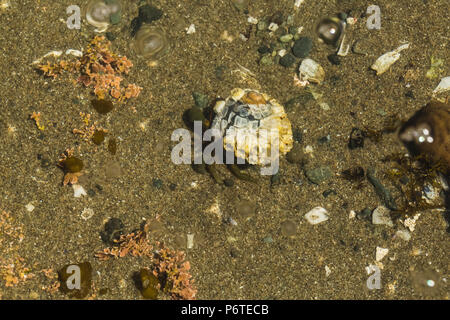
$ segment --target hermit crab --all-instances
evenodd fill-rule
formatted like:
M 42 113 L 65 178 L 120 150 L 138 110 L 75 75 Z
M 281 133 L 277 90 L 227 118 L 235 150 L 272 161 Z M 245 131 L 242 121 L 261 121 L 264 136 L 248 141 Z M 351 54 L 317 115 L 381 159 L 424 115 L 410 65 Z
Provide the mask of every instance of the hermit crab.
M 253 89 L 234 88 L 231 92 L 230 96 L 225 99 L 218 99 L 212 109 L 211 116 L 212 122 L 205 118 L 198 108 L 193 107 L 190 111 L 190 121 L 199 120 L 210 129 L 217 131 L 223 142 L 223 148 L 229 154 L 233 154 L 236 161 L 230 164 L 228 158 L 226 162 L 234 175 L 241 179 L 248 180 L 254 180 L 249 176 L 242 173 L 236 164 L 258 165 L 264 167 L 270 166 L 282 156 L 291 150 L 293 146 L 293 137 L 291 124 L 282 105 L 268 95 Z M 213 165 L 205 166 L 217 182 L 222 182 Z M 260 172 L 264 174 L 274 174 L 277 172 L 267 173 Z

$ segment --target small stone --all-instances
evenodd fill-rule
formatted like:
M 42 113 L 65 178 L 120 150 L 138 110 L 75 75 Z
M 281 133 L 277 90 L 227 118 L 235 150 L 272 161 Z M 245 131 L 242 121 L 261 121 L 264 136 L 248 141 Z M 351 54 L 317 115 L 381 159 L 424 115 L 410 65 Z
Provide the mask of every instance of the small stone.
M 175 191 L 176 189 L 176 184 L 172 183 L 169 185 L 169 189 L 172 191 Z
M 368 209 L 370 208 L 366 208 L 361 211 L 357 213 L 356 217 L 361 220 L 366 220 L 371 221 L 372 217 L 372 210 Z
M 394 225 L 390 215 L 390 210 L 387 208 L 383 206 L 378 206 L 372 213 L 372 223 L 376 225 L 386 225 L 390 227 L 393 227 Z
M 85 190 L 81 185 L 77 184 L 73 184 L 72 186 L 74 193 L 74 197 L 78 198 L 82 196 L 86 196 L 87 194 Z
M 294 141 L 297 141 L 295 142 L 301 143 L 302 141 L 303 135 L 302 131 L 296 128 L 294 128 L 293 131 L 293 137 Z
M 260 59 L 259 64 L 265 66 L 272 65 L 274 62 L 270 54 L 267 54 L 265 55 Z
M 313 225 L 323 222 L 327 220 L 328 220 L 327 210 L 325 208 L 321 207 L 315 207 L 304 216 L 309 223 Z
M 379 262 L 388 254 L 389 250 L 390 249 L 378 247 L 376 249 L 376 261 Z
M 293 38 L 293 34 L 286 34 L 282 35 L 279 39 L 282 43 L 286 43 L 291 41 Z
M 198 108 L 203 109 L 208 105 L 208 96 L 202 93 L 198 92 L 193 92 L 192 94 L 195 104 Z
M 110 41 L 114 41 L 116 39 L 116 35 L 111 32 L 106 32 L 105 37 L 106 35 L 106 38 Z
M 153 179 L 152 182 L 153 187 L 155 187 L 157 189 L 161 189 L 163 186 L 163 181 L 160 179 Z
M 322 137 L 318 139 L 318 143 L 322 144 L 329 143 L 331 140 L 331 136 L 329 135 Z
M 329 196 L 330 195 L 337 195 L 337 192 L 335 190 L 331 189 L 327 190 L 326 189 L 323 193 L 323 195 L 325 198 Z
M 301 162 L 303 158 L 303 150 L 301 146 L 297 143 L 296 142 L 293 146 L 293 147 L 288 153 L 286 156 L 287 161 L 293 164 L 297 163 L 301 163 Z
M 260 47 L 259 46 L 258 51 L 261 55 L 262 54 L 270 53 L 271 51 L 271 49 L 267 46 L 264 45 Z
M 292 66 L 295 62 L 295 57 L 289 53 L 287 53 L 281 58 L 279 62 L 282 66 L 287 68 Z
M 266 30 L 268 28 L 268 24 L 267 21 L 263 20 L 259 21 L 257 25 L 257 29 L 260 31 Z
M 405 241 L 409 241 L 411 239 L 411 235 L 409 231 L 407 230 L 398 230 L 395 234 L 396 236 Z
M 294 55 L 295 56 L 299 58 L 306 58 L 309 54 L 311 50 L 313 45 L 312 40 L 308 37 L 302 37 L 300 38 L 294 42 L 294 47 L 293 45 L 292 51 Z
M 273 243 L 273 239 L 271 235 L 269 235 L 263 238 L 263 242 L 268 244 Z
M 25 207 L 28 212 L 32 212 L 35 208 L 35 207 L 31 202 L 29 203 L 25 206 Z
M 307 169 L 305 173 L 307 177 L 312 183 L 319 184 L 327 180 L 332 176 L 332 172 L 330 168 L 327 166 L 323 166 L 313 169 Z
M 224 185 L 227 187 L 233 187 L 234 185 L 234 180 L 230 179 L 226 178 L 228 179 L 224 179 Z

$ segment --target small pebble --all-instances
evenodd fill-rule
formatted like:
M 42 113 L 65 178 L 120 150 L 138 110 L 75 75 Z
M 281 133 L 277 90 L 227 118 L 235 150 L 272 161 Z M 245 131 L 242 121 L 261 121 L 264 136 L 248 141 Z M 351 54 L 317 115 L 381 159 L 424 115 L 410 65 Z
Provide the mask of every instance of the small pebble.
M 327 166 L 324 166 L 312 169 L 307 169 L 305 173 L 307 177 L 312 183 L 319 184 L 327 180 L 332 176 L 332 172 L 330 168 Z
M 376 261 L 379 262 L 388 254 L 389 250 L 390 249 L 378 247 L 376 249 Z
M 407 230 L 398 230 L 395 234 L 396 236 L 405 241 L 409 241 L 411 239 L 411 235 L 409 231 Z
M 292 66 L 295 62 L 295 57 L 289 53 L 287 53 L 281 58 L 279 62 L 282 66 L 287 68 Z
M 390 210 L 387 208 L 383 206 L 378 206 L 372 213 L 372 223 L 376 225 L 386 225 L 390 227 L 393 227 L 394 225 L 390 215 Z
M 260 59 L 259 64 L 264 66 L 265 64 L 265 66 L 272 65 L 274 62 L 270 54 L 267 54 L 265 55 Z
M 361 220 L 366 220 L 371 221 L 372 219 L 372 210 L 368 209 L 370 208 L 366 208 L 357 213 L 356 217 Z
M 294 42 L 294 45 L 292 49 L 293 54 L 298 58 L 306 58 L 309 54 L 311 50 L 313 45 L 312 40 L 308 37 L 302 37 L 300 38 Z
M 227 187 L 233 187 L 234 185 L 234 180 L 230 179 L 226 178 L 228 179 L 224 179 L 224 185 Z
M 328 213 L 326 209 L 322 207 L 315 207 L 304 216 L 309 223 L 313 225 L 318 224 L 325 221 L 329 218 L 327 214 Z
M 160 179 L 153 179 L 152 182 L 153 187 L 155 187 L 157 189 L 161 189 L 163 185 L 163 181 Z

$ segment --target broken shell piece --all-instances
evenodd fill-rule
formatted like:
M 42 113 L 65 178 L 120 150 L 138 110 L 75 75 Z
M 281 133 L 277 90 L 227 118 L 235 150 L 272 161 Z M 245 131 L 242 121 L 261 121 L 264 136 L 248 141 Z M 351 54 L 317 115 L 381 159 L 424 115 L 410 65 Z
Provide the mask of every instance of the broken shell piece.
M 299 68 L 300 81 L 306 81 L 319 84 L 323 81 L 325 76 L 325 72 L 323 68 L 318 63 L 311 59 L 308 58 L 303 60 Z
M 67 49 L 69 50 L 66 50 L 65 54 L 68 55 L 72 55 L 76 57 L 81 57 L 83 56 L 83 52 L 79 50 L 71 49 Z
M 409 48 L 409 43 L 400 46 L 394 50 L 386 53 L 380 56 L 370 68 L 376 71 L 377 71 L 377 75 L 380 75 L 389 69 L 390 66 L 397 61 L 400 57 L 400 52 L 405 49 Z
M 437 87 L 433 90 L 433 94 L 439 94 L 448 91 L 450 88 L 450 76 L 449 76 L 442 78 L 440 82 Z
M 77 184 L 72 184 L 72 185 L 74 192 L 74 197 L 78 198 L 82 196 L 86 196 L 87 194 L 85 190 L 81 185 Z
M 328 220 L 327 210 L 325 208 L 321 207 L 316 207 L 304 215 L 306 219 L 309 223 L 314 225 L 325 221 Z
M 378 262 L 380 261 L 388 254 L 389 250 L 390 249 L 378 247 L 376 249 L 376 261 Z

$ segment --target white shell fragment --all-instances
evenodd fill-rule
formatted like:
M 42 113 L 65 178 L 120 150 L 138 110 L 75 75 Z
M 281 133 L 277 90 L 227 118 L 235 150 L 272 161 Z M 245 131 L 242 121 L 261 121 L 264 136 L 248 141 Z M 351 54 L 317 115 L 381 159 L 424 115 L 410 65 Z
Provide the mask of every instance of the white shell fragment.
M 379 206 L 373 211 L 372 216 L 372 223 L 378 225 L 386 225 L 390 227 L 393 227 L 393 223 L 391 218 L 390 215 L 390 210 L 387 208 L 383 206 Z
M 35 207 L 31 202 L 29 203 L 25 206 L 25 207 L 28 212 L 32 212 L 35 208 Z
M 326 209 L 322 207 L 315 207 L 304 216 L 309 223 L 313 225 L 318 224 L 325 221 L 329 218 L 327 214 L 328 213 Z
M 299 8 L 303 3 L 305 0 L 295 0 L 294 5 L 295 8 Z
M 187 234 L 187 249 L 192 249 L 194 246 L 194 234 Z
M 268 29 L 273 32 L 277 30 L 279 26 L 275 23 L 273 22 L 269 25 Z
M 188 34 L 192 34 L 196 32 L 196 29 L 194 24 L 192 24 L 186 29 L 186 33 Z
M 83 52 L 79 50 L 71 49 L 67 49 L 69 50 L 66 50 L 65 54 L 68 55 L 72 55 L 77 57 L 81 57 L 83 56 Z
M 250 16 L 249 16 L 247 20 L 247 22 L 251 24 L 256 24 L 254 25 L 258 24 L 258 19 L 254 17 Z
M 380 75 L 388 70 L 391 65 L 397 61 L 400 57 L 400 52 L 405 49 L 409 48 L 409 43 L 407 43 L 400 46 L 394 50 L 386 53 L 380 56 L 370 68 L 376 71 L 377 71 L 377 75 Z
M 389 250 L 390 249 L 378 247 L 376 249 L 376 261 L 379 262 L 388 254 Z
M 85 190 L 81 185 L 77 184 L 73 184 L 72 186 L 74 191 L 74 197 L 78 198 L 82 196 L 86 196 L 87 194 Z
M 442 78 L 440 82 L 437 87 L 433 90 L 433 94 L 439 94 L 448 91 L 450 88 L 450 76 L 449 76 Z
M 323 81 L 325 76 L 325 72 L 323 68 L 318 63 L 311 59 L 308 58 L 303 60 L 299 68 L 299 77 L 300 81 L 306 81 L 319 84 Z

